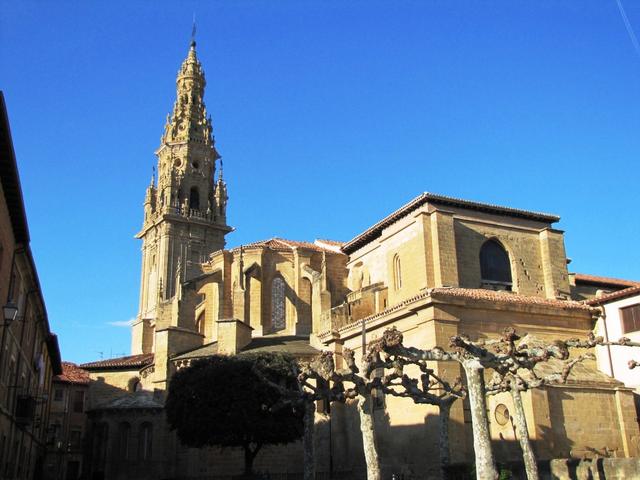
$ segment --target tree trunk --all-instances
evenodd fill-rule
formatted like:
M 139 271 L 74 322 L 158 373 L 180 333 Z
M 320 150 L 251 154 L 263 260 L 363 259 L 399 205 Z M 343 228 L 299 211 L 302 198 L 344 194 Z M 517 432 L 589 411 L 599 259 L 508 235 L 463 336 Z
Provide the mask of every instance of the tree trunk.
M 449 425 L 450 411 L 452 403 L 444 400 L 439 406 L 439 438 L 440 460 L 441 471 L 443 480 L 448 479 L 448 468 L 450 464 L 449 439 Z
M 491 440 L 489 430 L 485 397 L 484 378 L 484 369 L 477 360 L 466 361 L 462 364 L 465 370 L 467 380 L 473 431 L 476 474 L 478 480 L 493 480 L 498 478 L 498 474 L 496 469 L 491 446 Z
M 305 400 L 304 425 L 303 445 L 304 455 L 303 476 L 304 480 L 315 480 L 315 463 L 314 440 L 315 410 L 316 409 L 314 400 Z
M 244 447 L 244 475 L 249 476 L 253 475 L 253 463 L 256 456 L 261 447 L 258 443 L 255 448 L 251 450 L 251 445 L 247 443 Z
M 363 445 L 367 471 L 367 480 L 382 480 L 376 443 L 375 434 L 375 427 L 372 409 L 372 400 L 370 392 L 364 395 L 360 395 L 358 405 Z
M 512 386 L 510 390 L 514 406 L 513 419 L 520 445 L 522 450 L 524 463 L 528 480 L 539 480 L 537 465 L 537 461 L 529 437 L 525 414 L 520 390 L 516 384 L 516 382 L 512 382 Z

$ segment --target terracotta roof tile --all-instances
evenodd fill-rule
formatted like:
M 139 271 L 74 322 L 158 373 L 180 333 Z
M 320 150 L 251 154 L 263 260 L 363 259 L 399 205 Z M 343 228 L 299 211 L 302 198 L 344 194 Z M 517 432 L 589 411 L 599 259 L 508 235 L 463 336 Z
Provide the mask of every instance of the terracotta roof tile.
M 271 334 L 253 338 L 250 343 L 241 349 L 241 353 L 250 352 L 281 352 L 288 353 L 294 356 L 313 356 L 320 352 L 309 344 L 309 337 Z M 172 361 L 190 360 L 207 357 L 218 354 L 218 345 L 216 341 L 197 348 L 180 353 L 171 358 Z
M 477 300 L 484 300 L 493 302 L 512 303 L 531 305 L 542 305 L 555 307 L 567 310 L 591 310 L 584 303 L 572 300 L 549 299 L 535 296 L 522 295 L 510 292 L 498 291 L 483 289 L 453 288 L 435 288 L 431 290 L 431 296 L 459 297 Z
M 383 229 L 420 207 L 424 204 L 428 202 L 438 205 L 453 206 L 500 215 L 522 218 L 547 223 L 554 223 L 560 220 L 558 216 L 545 213 L 524 210 L 490 204 L 476 202 L 425 192 L 424 192 L 365 231 L 343 245 L 342 250 L 348 254 L 353 252 L 381 235 Z
M 640 282 L 636 281 L 621 279 L 606 277 L 591 275 L 587 274 L 575 273 L 575 278 L 576 282 L 600 285 L 606 286 L 623 287 L 631 287 L 635 286 L 640 285 Z
M 592 307 L 582 302 L 567 300 L 547 299 L 538 297 L 521 295 L 514 293 L 480 289 L 476 289 L 445 287 L 429 289 L 417 295 L 389 307 L 382 311 L 364 318 L 356 320 L 337 329 L 341 332 L 363 322 L 369 322 L 385 316 L 393 312 L 427 297 L 438 298 L 463 298 L 473 300 L 501 303 L 506 303 L 528 305 L 536 305 L 554 307 L 564 310 L 593 311 Z
M 309 344 L 309 337 L 302 337 L 286 335 L 265 335 L 267 336 L 253 338 L 249 344 L 241 349 L 242 353 L 265 352 L 281 352 L 288 353 L 294 356 L 313 356 L 321 353 Z
M 242 249 L 261 248 L 267 248 L 278 251 L 291 251 L 295 248 L 303 248 L 320 252 L 324 251 L 331 252 L 336 252 L 336 249 L 329 248 L 313 243 L 302 241 L 297 241 L 273 237 L 273 238 L 265 240 L 254 242 L 233 248 L 232 251 L 239 251 L 241 247 Z
M 62 362 L 62 374 L 54 376 L 53 381 L 56 382 L 60 382 L 78 384 L 88 384 L 90 381 L 89 372 L 79 367 L 75 364 L 70 362 Z
M 87 370 L 114 369 L 127 369 L 146 366 L 152 363 L 154 359 L 154 353 L 148 353 L 115 358 L 81 364 L 80 367 Z
M 611 293 L 585 301 L 585 304 L 590 305 L 600 305 L 612 301 L 621 299 L 635 295 L 640 295 L 640 285 L 636 285 L 638 286 L 631 287 Z
M 145 391 L 144 390 L 126 394 L 101 404 L 100 404 L 91 410 L 133 410 L 137 409 L 148 410 L 155 410 L 163 408 L 163 403 L 161 398 L 156 398 L 153 392 Z

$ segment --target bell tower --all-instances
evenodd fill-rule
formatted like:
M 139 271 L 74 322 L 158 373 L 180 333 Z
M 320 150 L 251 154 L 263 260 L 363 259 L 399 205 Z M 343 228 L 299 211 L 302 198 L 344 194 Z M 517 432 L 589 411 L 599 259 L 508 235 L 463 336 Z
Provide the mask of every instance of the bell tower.
M 163 308 L 179 291 L 178 284 L 201 273 L 200 266 L 211 253 L 224 248 L 226 234 L 232 230 L 226 223 L 227 188 L 222 176 L 222 164 L 216 181 L 216 161 L 221 158 L 215 147 L 211 118 L 208 114 L 203 99 L 206 82 L 204 72 L 196 54 L 196 43 L 192 41 L 186 58 L 179 69 L 176 82 L 177 92 L 172 114 L 168 115 L 160 145 L 156 152 L 158 179 L 153 176 L 145 194 L 143 227 L 136 237 L 142 240 L 142 269 L 139 311 L 133 326 L 132 339 L 132 354 L 154 352 L 154 331 L 171 326 L 170 309 Z

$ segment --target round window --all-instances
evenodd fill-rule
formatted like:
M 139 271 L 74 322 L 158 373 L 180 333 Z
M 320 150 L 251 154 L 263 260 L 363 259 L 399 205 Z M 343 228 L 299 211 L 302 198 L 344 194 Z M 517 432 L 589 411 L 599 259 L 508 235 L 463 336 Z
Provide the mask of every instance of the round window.
M 192 165 L 194 169 L 198 169 L 199 167 L 199 163 L 196 161 L 195 160 L 192 164 Z

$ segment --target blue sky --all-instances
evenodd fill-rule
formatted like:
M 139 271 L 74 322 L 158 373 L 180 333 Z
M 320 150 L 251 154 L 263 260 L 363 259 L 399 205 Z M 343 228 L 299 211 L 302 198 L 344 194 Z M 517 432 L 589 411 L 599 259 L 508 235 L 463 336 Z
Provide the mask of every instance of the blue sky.
M 206 104 L 213 117 L 218 150 L 223 156 L 230 197 L 228 219 L 237 230 L 227 237 L 229 246 L 270 237 L 349 239 L 423 191 L 559 214 L 573 271 L 640 280 L 638 189 L 640 150 L 640 52 L 635 50 L 615 1 L 362 1 L 244 0 L 200 2 L 0 1 L 0 6 L 0 86 L 6 97 L 37 265 L 53 330 L 59 334 L 64 359 L 81 362 L 129 352 L 129 329 L 117 326 L 136 315 L 140 272 L 140 242 L 132 238 L 142 223 L 142 203 L 166 116 L 174 101 L 176 71 L 187 52 L 193 13 L 197 16 L 198 53 L 207 75 Z M 640 32 L 640 2 L 623 1 L 631 26 Z

